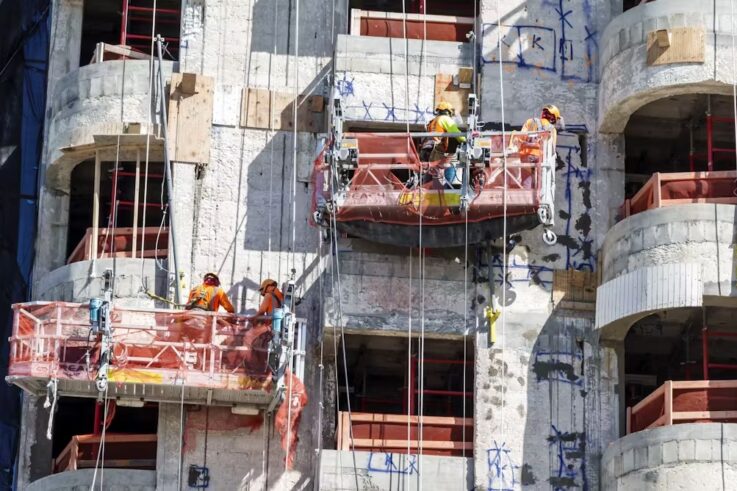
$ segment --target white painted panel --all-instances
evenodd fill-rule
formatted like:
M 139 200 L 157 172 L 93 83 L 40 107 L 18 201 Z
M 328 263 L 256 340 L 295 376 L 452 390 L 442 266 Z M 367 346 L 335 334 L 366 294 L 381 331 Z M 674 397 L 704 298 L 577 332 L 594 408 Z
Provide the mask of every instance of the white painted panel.
M 657 266 L 640 269 L 616 278 L 600 286 L 597 290 L 596 317 L 596 327 L 600 328 L 617 320 L 635 314 L 671 308 L 702 306 L 703 286 L 700 264 L 665 264 Z

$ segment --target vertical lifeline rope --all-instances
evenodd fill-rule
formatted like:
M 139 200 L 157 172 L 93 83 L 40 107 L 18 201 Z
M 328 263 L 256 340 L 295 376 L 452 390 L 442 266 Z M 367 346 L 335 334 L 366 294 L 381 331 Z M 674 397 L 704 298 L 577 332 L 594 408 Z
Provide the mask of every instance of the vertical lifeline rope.
M 504 94 L 503 77 L 501 27 L 501 10 L 499 0 L 496 0 L 497 16 L 498 60 L 500 91 L 500 101 L 502 134 L 503 156 L 503 237 L 502 290 L 502 310 L 506 309 L 507 273 L 507 190 L 508 185 L 507 178 L 507 162 L 505 117 Z M 506 323 L 506 312 L 503 311 L 501 318 L 501 364 L 500 373 L 502 390 L 501 388 L 501 429 L 502 441 L 505 441 L 505 401 L 506 383 L 505 362 L 504 364 L 506 337 L 505 333 Z
M 297 174 L 297 120 L 299 93 L 299 14 L 300 0 L 295 0 L 295 34 L 294 79 L 293 125 L 293 165 L 292 188 L 292 209 L 291 266 L 290 276 L 292 276 L 296 270 L 296 196 Z M 287 410 L 288 415 L 287 420 L 287 443 L 286 448 L 287 456 L 285 460 L 285 472 L 288 468 L 289 456 L 291 445 L 292 391 L 294 374 L 290 372 L 290 382 L 287 391 L 287 397 L 286 401 L 288 405 Z M 293 342 L 289 349 L 288 355 L 291 368 L 291 362 L 293 355 Z
M 408 365 L 407 389 L 408 393 L 407 398 L 407 409 L 408 413 L 407 420 L 407 459 L 411 454 L 411 412 L 412 400 L 414 396 L 414 380 L 411 375 L 412 367 L 412 359 L 411 355 L 412 347 L 412 249 L 410 246 L 409 257 L 409 304 L 407 353 Z M 405 120 L 407 155 L 411 155 L 411 151 L 410 146 L 412 142 L 410 135 L 410 125 L 407 113 L 409 106 L 409 72 L 408 49 L 407 22 L 406 1 L 402 0 L 402 22 L 404 42 L 405 78 Z M 409 489 L 409 473 L 405 473 L 405 488 Z

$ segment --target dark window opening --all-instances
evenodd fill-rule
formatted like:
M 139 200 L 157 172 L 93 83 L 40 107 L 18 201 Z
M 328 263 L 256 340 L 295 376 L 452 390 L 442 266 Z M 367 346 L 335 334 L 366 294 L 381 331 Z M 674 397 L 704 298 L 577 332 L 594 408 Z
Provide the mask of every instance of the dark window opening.
M 154 19 L 154 0 L 97 0 L 84 2 L 80 62 L 81 66 L 89 64 L 94 56 L 97 43 L 104 43 L 112 45 L 124 45 L 142 53 L 151 54 L 151 32 Z M 166 44 L 165 59 L 178 60 L 179 47 L 181 0 L 157 0 L 155 15 L 156 26 L 154 35 L 161 34 Z M 105 59 L 117 59 L 119 55 L 105 56 Z M 154 56 L 157 48 L 154 46 Z
M 694 94 L 669 97 L 655 101 L 642 107 L 631 116 L 625 130 L 625 197 L 630 198 L 657 172 L 666 173 L 708 170 L 708 161 L 712 161 L 713 170 L 735 170 L 733 106 L 731 97 L 716 95 Z M 711 159 L 709 155 L 709 140 L 712 148 Z M 707 113 L 711 113 L 711 118 L 707 118 Z
M 672 309 L 651 315 L 635 323 L 630 329 L 625 339 L 625 391 L 624 406 L 631 408 L 661 387 L 667 381 L 737 380 L 737 327 L 734 323 L 735 309 L 709 307 L 704 310 L 697 308 Z M 732 395 L 725 399 L 719 394 L 704 392 L 704 388 L 694 387 L 691 392 L 680 392 L 673 396 L 674 410 L 737 410 L 737 399 L 734 395 L 734 389 L 729 389 Z M 714 408 L 713 404 L 721 405 L 726 407 Z
M 465 367 L 463 361 L 463 342 L 451 340 L 425 340 L 424 355 L 424 389 L 420 388 L 419 349 L 419 339 L 413 339 L 411 345 L 411 362 L 408 358 L 408 339 L 389 336 L 364 336 L 353 335 L 345 337 L 350 387 L 346 390 L 341 370 L 341 408 L 347 408 L 346 393 L 350 397 L 351 407 L 353 411 L 386 414 L 419 414 L 422 390 L 423 415 L 428 416 L 463 417 L 465 400 L 465 418 L 473 417 L 473 389 L 474 379 L 472 342 L 468 342 Z M 466 397 L 462 395 L 464 391 L 464 371 Z M 408 388 L 413 389 L 410 394 Z
M 624 0 L 623 3 L 623 11 L 626 11 L 638 6 L 642 4 L 651 2 L 656 0 Z
M 105 467 L 117 467 L 151 469 L 155 467 L 156 441 L 158 422 L 158 404 L 147 403 L 141 407 L 127 407 L 109 403 L 108 408 L 108 418 L 109 424 L 105 431 Z M 97 403 L 94 399 L 83 398 L 61 397 L 58 402 L 57 411 L 54 417 L 54 424 L 52 440 L 52 452 L 54 472 L 61 472 L 67 469 L 70 459 L 77 459 L 76 468 L 95 468 L 98 446 L 95 438 L 96 408 Z M 122 442 L 115 435 L 148 435 L 133 442 Z M 82 436 L 76 455 L 71 455 L 75 451 L 68 447 L 75 436 Z M 99 422 L 102 423 L 105 413 L 101 404 Z
M 113 191 L 114 163 L 102 162 L 100 176 L 100 202 L 98 228 L 128 228 L 133 226 L 135 194 L 135 162 L 120 162 L 118 168 L 118 176 L 116 189 L 117 215 L 113 224 L 113 202 L 111 198 Z M 66 248 L 68 258 L 85 237 L 88 228 L 92 227 L 93 213 L 92 208 L 94 193 L 94 160 L 86 160 L 72 170 L 69 206 L 69 224 Z M 164 215 L 161 205 L 167 203 L 167 194 L 163 179 L 164 165 L 159 162 L 148 162 L 148 187 L 145 186 L 145 163 L 141 161 L 140 169 L 138 217 L 137 226 L 144 227 L 144 215 L 146 228 L 166 227 L 167 223 L 161 223 Z M 147 237 L 146 249 L 166 249 L 168 245 L 168 235 L 162 234 L 159 238 L 159 244 L 147 244 L 151 241 L 157 242 L 153 234 Z

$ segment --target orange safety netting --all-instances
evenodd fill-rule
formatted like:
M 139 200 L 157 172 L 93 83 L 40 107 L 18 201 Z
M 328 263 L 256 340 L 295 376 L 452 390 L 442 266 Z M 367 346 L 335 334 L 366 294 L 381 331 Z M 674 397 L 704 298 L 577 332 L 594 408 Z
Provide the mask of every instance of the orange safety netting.
M 285 398 L 278 410 L 275 419 L 275 429 L 280 433 L 282 446 L 286 454 L 286 466 L 288 470 L 293 467 L 298 441 L 298 430 L 302 411 L 308 402 L 308 397 L 304 385 L 300 379 L 287 370 L 284 376 L 285 388 Z
M 108 377 L 111 382 L 175 384 L 238 390 L 250 389 L 270 390 L 271 372 L 268 363 L 268 348 L 272 336 L 270 320 L 215 313 L 156 309 L 113 308 L 111 312 L 113 345 L 113 356 Z M 94 380 L 100 353 L 100 339 L 90 334 L 89 309 L 87 305 L 59 302 L 14 304 L 14 330 L 11 338 L 9 376 L 54 377 L 78 380 Z
M 340 222 L 361 221 L 414 225 L 422 218 L 426 226 L 464 223 L 466 216 L 458 211 L 461 201 L 459 180 L 451 185 L 446 180 L 446 170 L 452 166 L 451 157 L 431 162 L 421 162 L 412 137 L 408 135 L 362 133 L 345 135 L 346 139 L 356 139 L 358 147 L 358 162 L 335 213 L 335 219 Z M 541 176 L 544 151 L 550 138 L 549 132 L 536 133 L 534 141 L 526 134 L 495 134 L 483 139 L 484 148 L 488 149 L 489 157 L 482 163 L 472 166 L 468 184 L 472 195 L 467 220 L 471 222 L 480 222 L 501 216 L 506 172 L 507 200 L 507 214 L 511 216 L 534 213 L 540 202 Z M 316 160 L 313 172 L 313 210 L 333 200 L 333 193 L 339 190 L 330 189 L 331 168 L 324 161 L 324 150 Z M 518 146 L 520 150 L 507 156 L 505 172 L 502 151 L 511 144 Z M 546 158 L 554 158 L 552 150 Z

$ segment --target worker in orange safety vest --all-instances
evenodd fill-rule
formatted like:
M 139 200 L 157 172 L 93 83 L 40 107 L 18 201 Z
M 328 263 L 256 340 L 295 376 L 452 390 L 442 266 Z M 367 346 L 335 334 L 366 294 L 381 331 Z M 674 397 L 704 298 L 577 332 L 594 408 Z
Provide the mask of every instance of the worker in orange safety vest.
M 423 141 L 420 152 L 420 161 L 436 161 L 445 158 L 448 153 L 454 153 L 458 143 L 465 142 L 466 138 L 463 136 L 457 136 L 452 140 L 447 137 L 433 136 L 435 137 L 428 137 Z M 435 109 L 434 113 L 436 116 L 428 123 L 426 128 L 429 133 L 462 133 L 453 118 L 455 111 L 452 105 L 442 100 Z
M 221 306 L 229 313 L 234 313 L 235 310 L 228 296 L 220 286 L 220 281 L 217 274 L 211 272 L 204 275 L 202 284 L 192 289 L 189 295 L 188 301 L 185 307 L 188 310 L 201 310 L 213 312 L 217 312 Z
M 563 119 L 559 110 L 555 105 L 550 104 L 543 106 L 540 118 L 531 118 L 526 121 L 522 128 L 522 134 L 515 134 L 511 139 L 509 153 L 515 153 L 519 152 L 521 162 L 530 162 L 535 163 L 541 161 L 543 157 L 542 139 L 537 135 L 529 135 L 523 134 L 528 132 L 549 131 L 553 144 L 554 149 L 557 143 L 557 128 L 563 128 Z
M 282 307 L 284 300 L 284 294 L 278 289 L 276 280 L 268 278 L 263 280 L 260 286 L 259 291 L 263 299 L 255 316 L 269 316 L 273 314 L 274 310 Z

